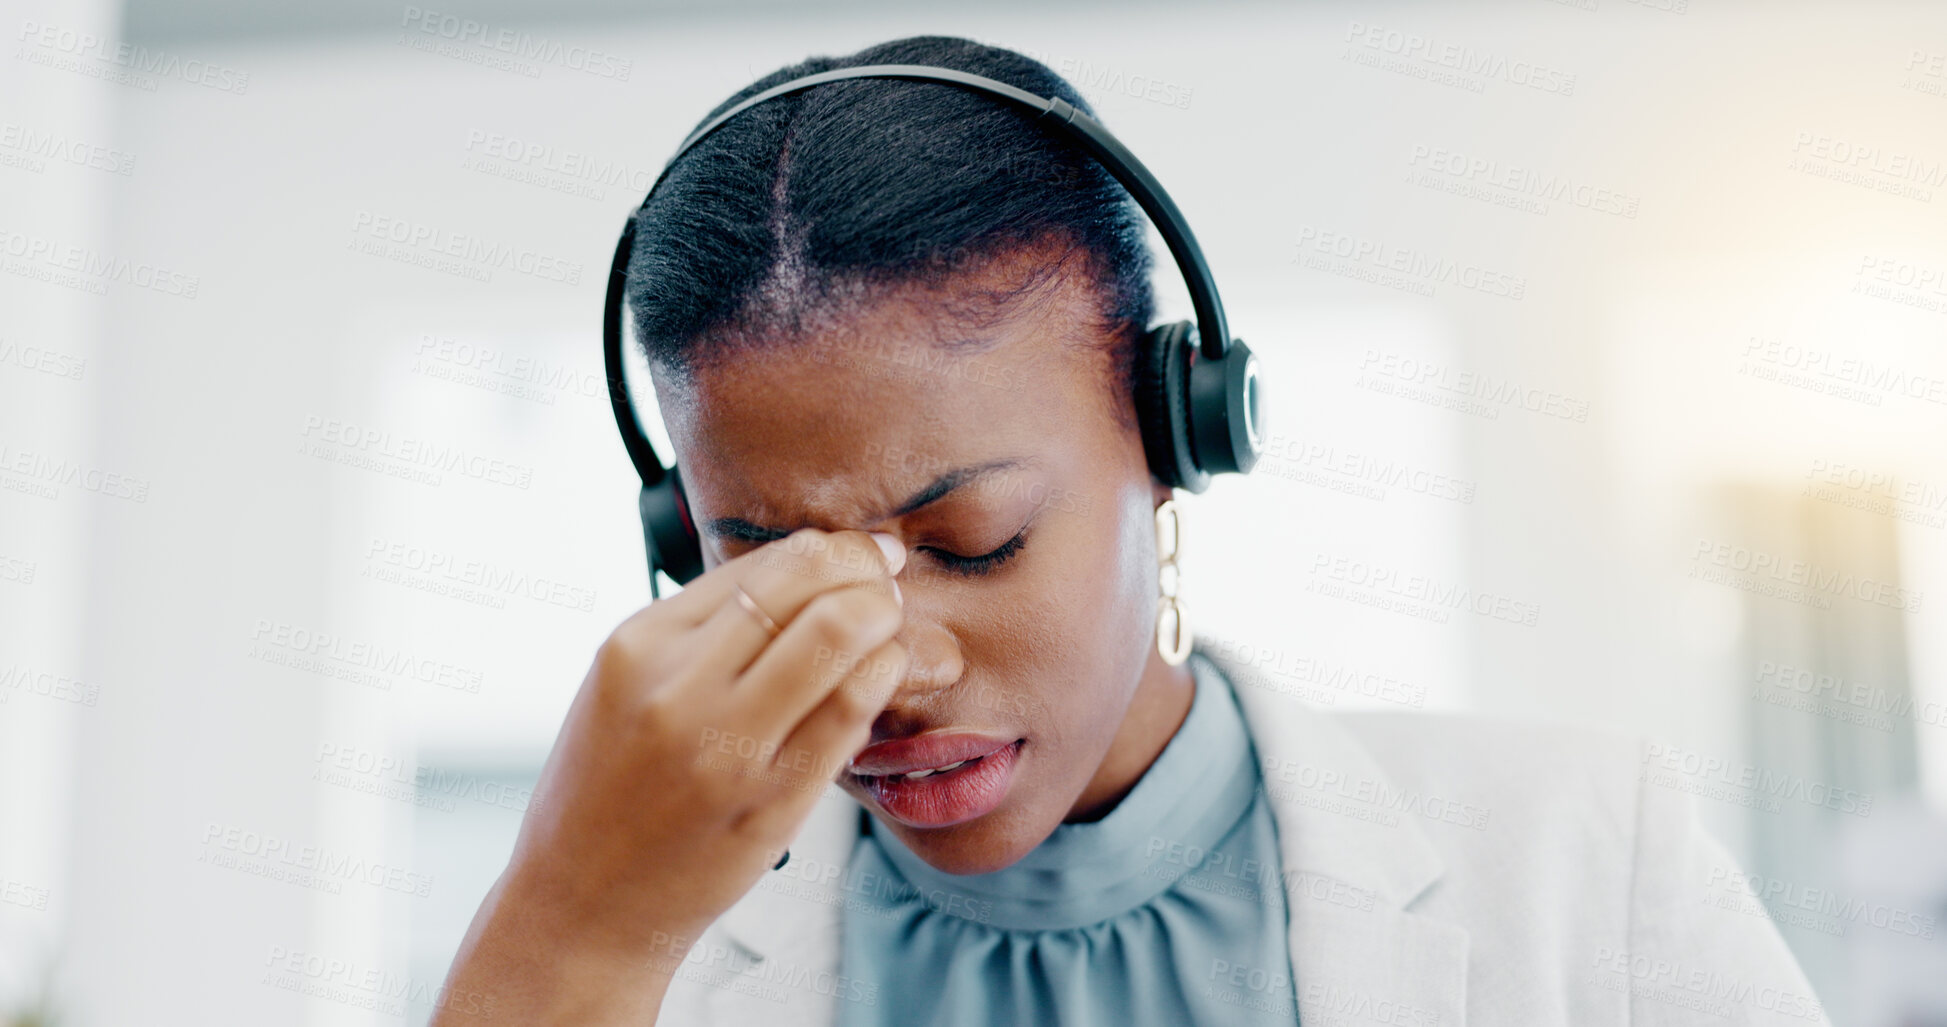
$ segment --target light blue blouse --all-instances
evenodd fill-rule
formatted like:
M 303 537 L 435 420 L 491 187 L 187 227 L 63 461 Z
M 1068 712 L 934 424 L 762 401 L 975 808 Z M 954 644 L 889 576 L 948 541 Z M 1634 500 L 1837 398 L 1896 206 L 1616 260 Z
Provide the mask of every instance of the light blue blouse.
M 1142 778 L 1107 816 L 1095 822 L 1063 824 L 1018 863 L 987 875 L 952 875 L 929 866 L 876 821 L 858 841 L 847 875 L 896 885 L 869 889 L 844 911 L 842 974 L 878 983 L 874 1003 L 840 1002 L 839 1023 L 848 1027 L 891 1025 L 1098 1024 L 1132 1027 L 1196 1024 L 1291 1025 L 1298 1022 L 1274 822 L 1264 797 L 1246 724 L 1223 674 L 1201 654 L 1192 655 L 1196 694 L 1185 722 Z

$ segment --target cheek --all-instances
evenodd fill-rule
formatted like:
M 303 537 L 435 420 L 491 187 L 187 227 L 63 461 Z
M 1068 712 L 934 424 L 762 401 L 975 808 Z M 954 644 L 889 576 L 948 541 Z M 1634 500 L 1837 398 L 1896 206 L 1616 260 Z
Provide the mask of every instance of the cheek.
M 1102 514 L 1088 520 L 1076 552 L 1086 553 L 1086 567 L 1078 573 L 1076 601 L 1080 610 L 1090 611 L 1096 644 L 1114 657 L 1103 669 L 1116 665 L 1139 667 L 1144 661 L 1145 647 L 1151 633 L 1158 590 L 1153 512 L 1147 487 L 1138 485 L 1120 489 Z
M 1146 662 L 1155 616 L 1156 579 L 1153 514 L 1147 489 L 1139 486 L 1116 493 L 1112 501 L 1085 513 L 1048 510 L 1051 547 L 1059 558 L 1050 558 L 1034 575 L 1029 595 L 1019 595 L 1012 626 L 1019 632 L 1009 647 L 1013 659 L 1032 665 L 1024 668 L 1050 708 L 1064 711 L 1063 721 L 1072 724 L 1097 721 L 1118 725 Z M 1057 695 L 1046 694 L 1055 682 L 1064 682 Z

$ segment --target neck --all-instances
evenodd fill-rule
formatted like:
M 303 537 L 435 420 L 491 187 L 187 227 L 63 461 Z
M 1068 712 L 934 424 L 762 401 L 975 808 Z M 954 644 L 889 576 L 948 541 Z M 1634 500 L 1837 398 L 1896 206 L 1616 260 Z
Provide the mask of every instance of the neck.
M 1197 687 L 1188 663 L 1171 667 L 1152 646 L 1134 697 L 1106 756 L 1063 822 L 1091 822 L 1106 816 L 1130 792 L 1168 744 L 1188 716 Z

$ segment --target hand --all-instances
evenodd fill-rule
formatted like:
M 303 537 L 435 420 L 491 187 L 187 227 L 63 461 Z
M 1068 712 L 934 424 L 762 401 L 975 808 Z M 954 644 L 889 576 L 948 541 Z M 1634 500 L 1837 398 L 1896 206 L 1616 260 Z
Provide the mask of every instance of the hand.
M 492 994 L 495 1014 L 526 1023 L 652 1018 L 669 979 L 698 935 L 772 867 L 833 779 L 869 739 L 870 726 L 903 679 L 907 654 L 894 638 L 904 620 L 894 575 L 904 563 L 904 551 L 890 536 L 805 529 L 708 571 L 677 595 L 632 614 L 600 647 L 549 757 L 508 867 L 476 916 L 448 980 L 450 992 Z M 781 628 L 777 635 L 739 601 L 738 588 Z

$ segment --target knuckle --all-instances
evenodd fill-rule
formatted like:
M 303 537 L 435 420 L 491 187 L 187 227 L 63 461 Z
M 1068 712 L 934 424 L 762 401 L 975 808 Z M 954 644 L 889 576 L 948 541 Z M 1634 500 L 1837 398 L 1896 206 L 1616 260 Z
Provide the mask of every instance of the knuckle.
M 595 654 L 594 665 L 598 679 L 609 687 L 633 678 L 646 659 L 644 647 L 634 633 L 618 629 L 599 645 Z
M 644 623 L 628 623 L 611 634 L 597 648 L 593 663 L 594 674 L 604 691 L 619 696 L 654 695 L 681 673 L 685 660 L 676 637 L 666 630 L 654 629 Z
M 642 753 L 663 753 L 687 743 L 693 735 L 692 721 L 666 691 L 651 691 L 645 694 L 617 695 L 611 697 L 602 710 L 602 717 L 613 726 L 613 737 L 625 739 L 628 746 L 638 747 Z
M 880 677 L 885 684 L 894 684 L 903 679 L 909 665 L 910 653 L 903 644 L 893 641 L 881 647 L 875 654 L 872 670 L 875 676 Z
M 679 718 L 679 706 L 673 689 L 651 689 L 633 701 L 634 716 L 639 725 L 652 731 L 669 730 Z
M 898 615 L 898 608 L 887 599 L 860 589 L 843 589 L 821 595 L 810 604 L 801 616 L 810 619 L 809 626 L 817 639 L 836 648 L 856 648 L 862 640 L 886 630 Z
M 873 690 L 855 678 L 847 681 L 834 691 L 829 700 L 837 714 L 844 720 L 853 721 L 874 716 L 881 707 Z
M 803 559 L 785 550 L 767 547 L 751 554 L 753 566 L 742 582 L 743 590 L 754 597 L 766 597 L 779 591 L 780 583 L 794 576 L 801 575 L 806 564 Z M 781 542 L 770 545 L 780 546 Z
M 847 676 L 833 692 L 831 699 L 842 719 L 851 720 L 874 717 L 884 707 L 892 692 L 903 678 L 907 662 L 907 650 L 896 642 L 884 645 L 855 661 L 848 670 Z
M 804 624 L 804 628 L 819 644 L 843 651 L 851 640 L 854 629 L 854 621 L 848 612 L 843 593 L 826 593 L 813 600 L 800 614 L 798 620 Z

